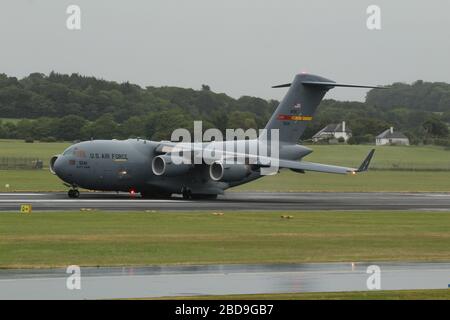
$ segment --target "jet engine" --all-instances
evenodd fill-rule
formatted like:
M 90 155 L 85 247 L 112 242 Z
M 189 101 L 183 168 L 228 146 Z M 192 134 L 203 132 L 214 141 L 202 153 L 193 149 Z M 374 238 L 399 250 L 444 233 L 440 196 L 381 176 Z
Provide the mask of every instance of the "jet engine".
M 59 156 L 60 155 L 54 155 L 50 160 L 49 165 L 49 169 L 52 174 L 56 174 L 56 172 L 54 170 L 54 165 Z
M 188 172 L 192 168 L 192 164 L 186 164 L 182 163 L 184 159 L 180 158 L 174 159 L 174 157 L 167 155 L 161 155 L 154 158 L 152 162 L 152 170 L 155 175 L 160 176 L 176 176 L 184 174 Z
M 225 164 L 221 162 L 215 162 L 210 165 L 209 171 L 211 179 L 215 181 L 222 181 L 227 182 L 238 181 L 243 179 L 247 177 L 251 172 L 249 166 L 244 164 Z

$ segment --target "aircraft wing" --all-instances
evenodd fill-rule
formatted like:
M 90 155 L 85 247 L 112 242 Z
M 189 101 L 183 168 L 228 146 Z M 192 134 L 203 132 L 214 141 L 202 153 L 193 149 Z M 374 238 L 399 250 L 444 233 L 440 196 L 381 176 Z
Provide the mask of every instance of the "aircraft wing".
M 275 159 L 267 157 L 261 157 L 250 155 L 242 155 L 238 153 L 225 152 L 221 153 L 220 157 L 222 160 L 228 158 L 233 158 L 240 155 L 247 160 L 251 159 L 256 166 L 263 167 L 269 167 L 266 163 L 277 164 L 279 168 L 285 168 L 300 172 L 309 171 L 338 174 L 354 174 L 367 171 L 376 149 L 372 149 L 358 168 L 344 167 L 304 161 L 297 161 L 281 159 Z M 180 144 L 176 145 L 171 143 L 166 144 L 161 144 L 157 150 L 164 153 L 170 153 L 175 151 L 186 150 L 197 152 L 205 150 L 201 147 L 193 147 L 189 144 L 184 145 Z
M 324 164 L 301 161 L 300 162 L 294 161 L 284 160 L 280 160 L 278 165 L 282 168 L 286 168 L 295 170 L 300 172 L 309 171 L 328 173 L 341 174 L 347 174 L 352 173 L 357 171 L 357 169 Z
M 279 167 L 283 168 L 287 168 L 299 171 L 311 171 L 327 173 L 342 174 L 354 174 L 367 171 L 375 151 L 373 148 L 366 157 L 362 163 L 359 168 L 353 168 L 337 166 L 317 163 L 302 161 L 297 161 L 285 160 L 279 159 Z

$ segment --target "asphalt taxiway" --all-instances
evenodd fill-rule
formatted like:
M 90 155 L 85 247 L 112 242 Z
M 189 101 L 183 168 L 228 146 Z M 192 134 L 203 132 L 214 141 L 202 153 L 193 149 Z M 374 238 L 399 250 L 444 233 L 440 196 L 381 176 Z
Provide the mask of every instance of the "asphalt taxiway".
M 125 193 L 118 193 L 84 192 L 79 199 L 69 199 L 66 193 L 0 193 L 0 211 L 15 211 L 19 209 L 21 204 L 32 204 L 34 210 L 55 210 L 60 211 L 79 210 L 83 208 L 88 208 L 100 210 L 242 210 L 269 210 L 273 211 L 288 210 L 446 210 L 450 211 L 450 193 L 282 193 L 248 192 L 230 192 L 213 200 L 184 200 L 180 197 L 175 197 L 168 199 L 143 199 L 138 195 L 132 195 Z
M 379 289 L 385 290 L 446 289 L 450 282 L 450 263 L 350 263 L 344 263 L 253 265 L 221 265 L 142 267 L 94 268 L 81 268 L 80 290 L 74 288 L 65 269 L 7 270 L 0 270 L 0 299 L 95 299 L 161 297 L 211 295 L 274 293 L 364 291 Z

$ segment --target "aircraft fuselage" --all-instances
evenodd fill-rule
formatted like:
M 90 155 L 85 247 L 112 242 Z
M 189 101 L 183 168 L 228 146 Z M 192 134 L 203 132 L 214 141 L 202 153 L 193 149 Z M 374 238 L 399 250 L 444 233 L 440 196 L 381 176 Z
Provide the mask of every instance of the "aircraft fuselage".
M 221 194 L 228 188 L 252 181 L 261 177 L 260 170 L 251 171 L 244 178 L 233 181 L 215 181 L 210 177 L 209 168 L 207 164 L 193 166 L 189 171 L 183 174 L 174 176 L 155 175 L 152 169 L 152 160 L 161 153 L 156 150 L 160 142 L 136 139 L 128 140 L 96 140 L 83 142 L 72 145 L 62 154 L 54 157 L 51 162 L 51 169 L 61 180 L 73 186 L 91 190 L 110 191 L 161 193 L 169 194 L 182 192 L 183 188 L 187 188 L 196 194 Z M 311 149 L 298 145 L 280 146 L 280 156 L 288 159 L 297 160 L 310 153 Z M 222 144 L 244 144 L 244 148 L 247 152 L 258 140 L 248 140 L 244 141 L 216 142 L 216 148 L 223 150 L 228 148 Z

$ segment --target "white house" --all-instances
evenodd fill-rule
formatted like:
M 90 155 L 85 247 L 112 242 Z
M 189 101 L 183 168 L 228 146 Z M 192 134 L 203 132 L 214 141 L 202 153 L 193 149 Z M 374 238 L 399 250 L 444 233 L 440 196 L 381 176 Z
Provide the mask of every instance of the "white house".
M 386 130 L 380 134 L 376 137 L 376 145 L 410 145 L 409 140 L 403 133 L 399 132 L 394 132 L 394 128 L 390 126 L 390 128 Z
M 313 142 L 317 142 L 325 140 L 344 138 L 345 142 L 352 136 L 352 132 L 351 129 L 346 126 L 346 122 L 342 121 L 341 123 L 335 124 L 330 124 L 315 134 L 312 138 Z

